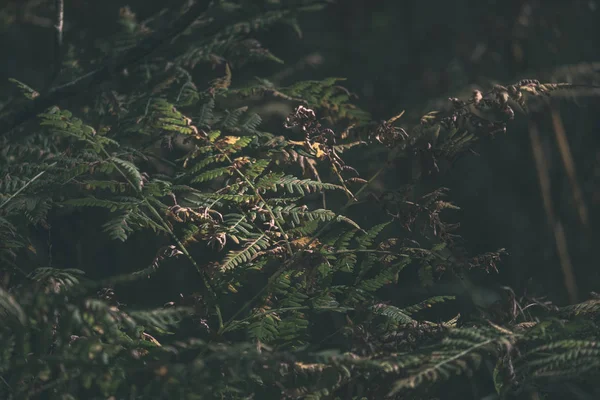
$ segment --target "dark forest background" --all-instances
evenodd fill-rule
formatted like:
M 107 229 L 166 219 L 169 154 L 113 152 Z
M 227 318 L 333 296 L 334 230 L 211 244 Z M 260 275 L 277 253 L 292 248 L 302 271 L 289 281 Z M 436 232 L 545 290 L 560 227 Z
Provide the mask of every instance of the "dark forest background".
M 378 120 L 406 109 L 405 117 L 416 119 L 428 111 L 447 103 L 447 97 L 465 97 L 475 87 L 488 87 L 494 83 L 507 84 L 522 78 L 534 77 L 541 80 L 594 83 L 589 71 L 600 66 L 589 64 L 599 59 L 600 26 L 598 4 L 592 0 L 557 1 L 525 0 L 446 1 L 340 0 L 331 4 L 324 12 L 306 14 L 300 22 L 303 32 L 302 38 L 288 26 L 277 27 L 259 37 L 260 41 L 286 63 L 249 65 L 239 75 L 274 75 L 282 83 L 335 76 L 348 78 L 344 85 L 357 95 L 356 103 Z M 554 229 L 548 223 L 526 125 L 517 118 L 511 125 L 512 134 L 479 143 L 472 154 L 460 158 L 451 169 L 437 177 L 438 183 L 451 189 L 453 199 L 461 208 L 461 233 L 473 254 L 505 247 L 511 256 L 505 258 L 498 277 L 482 277 L 482 283 L 511 286 L 517 293 L 546 294 L 561 304 L 568 300 Z M 583 295 L 593 289 L 600 276 L 595 253 L 598 238 L 600 153 L 596 133 L 600 128 L 599 99 L 591 97 L 563 101 L 560 110 L 583 199 L 576 200 L 550 123 L 546 128 L 541 144 L 549 162 L 553 208 L 566 234 L 568 256 L 576 275 L 579 294 Z M 0 10 L 0 46 L 2 57 L 0 65 L 0 92 L 13 90 L 7 79 L 12 77 L 36 87 L 44 86 L 53 56 L 50 9 L 37 0 L 3 1 Z M 178 6 L 181 2 L 138 0 L 66 0 L 65 44 L 92 52 L 102 39 L 111 35 L 120 8 L 127 5 L 143 20 L 166 8 Z M 363 166 L 365 176 L 377 168 L 373 155 L 366 152 L 361 160 L 347 160 L 350 164 Z M 396 170 L 383 177 L 392 183 Z M 579 210 L 582 204 L 588 210 L 582 219 Z
M 600 3 L 593 0 L 552 1 L 548 0 L 336 0 L 320 12 L 300 14 L 301 34 L 283 23 L 253 36 L 283 62 L 279 63 L 250 63 L 234 70 L 235 84 L 259 75 L 283 86 L 302 80 L 318 80 L 333 76 L 347 79 L 342 83 L 355 97 L 352 101 L 380 122 L 403 112 L 402 125 L 415 125 L 429 111 L 449 108 L 449 98 L 469 99 L 474 89 L 488 90 L 496 84 L 508 85 L 525 78 L 600 86 Z M 550 301 L 561 306 L 583 300 L 600 285 L 597 251 L 600 235 L 600 112 L 600 96 L 558 94 L 540 123 L 539 141 L 532 137 L 527 118 L 517 117 L 508 123 L 508 133 L 478 140 L 468 152 L 449 163 L 440 160 L 439 172 L 423 181 L 432 188 L 448 187 L 451 201 L 461 209 L 448 218 L 461 224 L 458 233 L 468 254 L 481 254 L 506 248 L 507 254 L 498 265 L 498 272 L 473 269 L 469 285 L 459 284 L 449 278 L 430 287 L 415 288 L 415 279 L 397 283 L 384 298 L 415 304 L 427 295 L 457 295 L 461 316 L 477 307 L 486 309 L 507 293 Z M 107 239 L 98 228 L 105 215 L 91 212 L 70 214 L 57 222 L 50 247 L 46 232 L 37 232 L 40 242 L 40 259 L 49 258 L 60 267 L 81 269 L 93 279 L 140 270 L 152 262 L 157 248 L 171 243 L 150 233 L 131 237 L 126 244 Z M 43 91 L 52 79 L 52 64 L 55 59 L 52 30 L 53 18 L 51 0 L 0 0 L 0 110 L 19 90 L 9 81 L 11 77 Z M 118 53 L 106 45 L 118 27 L 118 15 L 127 7 L 141 22 L 166 10 L 179 10 L 188 0 L 65 0 L 64 60 L 78 60 L 69 70 L 84 73 L 93 69 L 99 53 Z M 169 271 L 166 267 L 155 280 L 118 293 L 120 303 L 157 307 L 175 299 L 182 292 L 193 292 L 199 281 L 190 278 L 196 271 Z M 369 147 L 362 151 L 348 153 L 344 161 L 360 170 L 361 177 L 370 177 L 381 168 L 385 149 Z M 266 101 L 260 105 L 260 116 L 278 115 L 265 121 L 264 129 L 282 134 L 281 122 L 294 108 L 280 101 Z M 379 194 L 408 180 L 409 167 L 399 162 L 380 176 L 373 186 Z M 371 226 L 385 221 L 386 216 L 362 206 L 350 208 L 347 215 L 361 225 Z M 200 67 L 208 82 L 224 75 L 224 62 Z M 347 200 L 333 197 L 327 207 L 338 208 Z M 574 282 L 570 287 L 564 279 L 573 274 Z M 540 166 L 540 154 L 546 163 Z

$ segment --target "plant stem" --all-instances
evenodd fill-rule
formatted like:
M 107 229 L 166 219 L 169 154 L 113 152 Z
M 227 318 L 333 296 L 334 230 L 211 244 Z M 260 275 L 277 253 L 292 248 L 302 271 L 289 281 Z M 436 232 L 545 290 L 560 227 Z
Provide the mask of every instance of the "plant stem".
M 288 236 L 271 209 L 267 202 L 249 179 L 238 168 L 234 167 L 234 169 L 236 172 L 246 183 L 253 191 L 258 198 L 263 202 L 265 208 L 281 233 L 285 241 L 286 247 L 289 254 L 290 254 L 293 258 L 294 254 L 288 239 Z M 229 155 L 215 145 L 213 145 L 226 159 L 229 163 L 233 165 L 233 160 L 229 156 Z
M 2 208 L 10 201 L 19 194 L 25 189 L 32 183 L 46 173 L 48 169 L 49 169 L 57 164 L 55 161 L 54 163 L 50 164 L 47 169 L 39 173 L 31 179 L 23 186 L 13 194 L 1 204 L 0 205 L 0 209 Z
M 146 199 L 141 190 L 132 182 L 129 179 L 121 170 L 117 164 L 111 161 L 111 163 L 115 168 L 125 179 L 128 183 L 142 198 L 144 203 L 152 213 L 160 222 L 164 229 L 168 232 L 179 248 L 201 276 L 204 285 L 213 301 L 219 325 L 219 329 L 223 329 L 223 321 L 216 293 L 210 282 L 195 260 L 187 250 L 186 248 L 153 205 Z M 103 154 L 110 160 L 112 158 L 104 148 L 102 148 Z
M 235 318 L 247 309 L 260 297 L 266 292 L 271 285 L 273 281 L 277 279 L 286 269 L 296 261 L 299 255 L 303 253 L 302 251 L 298 251 L 271 275 L 266 285 L 259 291 L 227 320 L 223 328 L 219 330 L 218 335 L 221 335 L 227 331 L 229 326 L 231 325 Z M 349 199 L 345 206 L 341 209 L 340 213 L 345 210 L 357 200 L 359 194 L 363 192 L 386 168 L 382 167 L 361 187 L 353 197 Z M 306 249 L 315 241 L 334 220 L 330 220 L 318 231 L 304 247 Z

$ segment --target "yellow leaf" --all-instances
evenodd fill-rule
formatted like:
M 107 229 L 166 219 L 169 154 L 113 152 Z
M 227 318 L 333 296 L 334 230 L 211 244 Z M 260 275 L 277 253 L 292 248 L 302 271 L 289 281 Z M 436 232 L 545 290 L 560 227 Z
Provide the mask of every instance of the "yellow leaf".
M 228 285 L 228 290 L 232 292 L 233 293 L 238 293 L 238 291 L 233 285 L 229 284 Z
M 402 116 L 405 113 L 404 109 L 401 113 L 391 118 L 387 121 L 390 125 Z
M 308 237 L 302 237 L 292 241 L 292 245 L 293 243 L 295 246 L 302 247 L 306 245 L 310 240 L 310 238 Z
M 27 248 L 28 248 L 28 251 L 29 249 L 32 253 L 37 254 L 37 250 L 35 248 L 32 244 L 29 244 Z
M 321 149 L 321 144 L 319 143 L 313 143 L 311 146 L 315 153 L 315 156 L 320 159 L 324 157 L 325 156 L 325 152 Z
M 231 145 L 235 144 L 238 140 L 239 142 L 240 137 L 234 136 L 225 136 L 223 139 L 224 143 Z

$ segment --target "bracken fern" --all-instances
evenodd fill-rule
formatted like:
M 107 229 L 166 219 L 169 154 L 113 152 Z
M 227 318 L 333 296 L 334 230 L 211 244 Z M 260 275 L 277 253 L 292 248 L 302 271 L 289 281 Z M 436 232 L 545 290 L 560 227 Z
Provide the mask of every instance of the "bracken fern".
M 451 110 L 427 113 L 417 127 L 399 127 L 400 114 L 382 122 L 370 122 L 367 114 L 351 103 L 352 95 L 335 78 L 299 82 L 283 88 L 262 77 L 251 82 L 236 82 L 236 70 L 248 62 L 281 61 L 248 35 L 282 21 L 297 28 L 297 13 L 319 10 L 323 3 L 301 2 L 270 2 L 266 10 L 246 2 L 215 2 L 181 35 L 173 38 L 172 59 L 151 54 L 142 65 L 131 65 L 121 83 L 97 92 L 92 105 L 51 105 L 25 124 L 28 130 L 16 138 L 3 133 L 0 154 L 0 398 L 188 398 L 406 398 L 426 397 L 447 381 L 492 365 L 491 378 L 500 397 L 507 398 L 540 389 L 558 378 L 573 381 L 597 377 L 600 358 L 597 299 L 561 308 L 548 306 L 540 317 L 522 313 L 499 322 L 490 318 L 465 320 L 458 314 L 435 323 L 427 320 L 428 310 L 453 304 L 454 296 L 426 296 L 403 305 L 384 293 L 409 277 L 407 270 L 417 268 L 420 284 L 429 285 L 446 271 L 462 275 L 471 269 L 496 270 L 504 249 L 469 258 L 457 242 L 456 225 L 445 222 L 445 214 L 459 208 L 446 199 L 447 189 L 421 190 L 420 180 L 438 172 L 438 160 L 464 154 L 473 142 L 505 131 L 517 108 L 526 113 L 534 102 L 579 86 L 524 80 L 483 93 L 476 91 L 470 100 L 451 99 Z M 144 269 L 91 278 L 84 271 L 55 264 L 52 258 L 52 225 L 89 208 L 98 216 L 90 221 L 99 234 L 128 246 L 134 237 L 160 237 L 165 246 L 142 249 L 154 256 Z M 152 308 L 119 303 L 117 292 L 165 272 L 165 264 L 183 270 L 190 266 L 200 285 L 173 302 Z M 129 8 L 119 14 L 123 31 L 114 36 L 109 57 L 122 57 L 139 48 L 165 15 L 147 25 L 139 23 Z M 397 159 L 419 161 L 409 186 L 380 193 L 370 190 L 377 177 Z M 357 146 L 382 147 L 390 161 L 371 177 L 364 177 L 341 158 Z M 277 132 L 262 131 L 263 118 L 252 109 L 266 95 L 296 104 Z M 386 220 L 365 225 L 349 213 L 350 208 L 375 196 Z M 194 68 L 204 64 L 222 66 L 224 74 L 212 80 L 198 78 Z M 39 92 L 15 80 L 26 101 L 35 101 Z M 48 233 L 47 245 L 34 240 L 36 228 Z

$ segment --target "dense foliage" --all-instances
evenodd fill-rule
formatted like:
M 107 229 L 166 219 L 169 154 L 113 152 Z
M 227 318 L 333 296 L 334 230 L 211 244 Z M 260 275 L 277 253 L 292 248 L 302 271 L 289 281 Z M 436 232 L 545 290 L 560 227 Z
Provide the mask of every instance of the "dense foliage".
M 560 307 L 540 299 L 517 296 L 510 289 L 466 312 L 453 295 L 433 295 L 414 289 L 452 278 L 469 289 L 473 273 L 496 273 L 505 249 L 469 255 L 457 232 L 458 224 L 448 190 L 435 184 L 437 174 L 470 149 L 473 143 L 506 133 L 509 120 L 526 119 L 533 135 L 538 131 L 554 96 L 586 94 L 594 87 L 529 79 L 476 91 L 467 99 L 451 98 L 447 108 L 426 113 L 417 124 L 402 124 L 402 113 L 377 122 L 353 103 L 354 95 L 340 85 L 342 78 L 302 81 L 285 86 L 265 77 L 235 79 L 249 63 L 282 62 L 252 35 L 282 22 L 299 31 L 297 15 L 321 10 L 326 4 L 312 1 L 199 2 L 140 21 L 128 7 L 121 10 L 118 33 L 93 49 L 64 49 L 57 33 L 58 63 L 48 90 L 12 80 L 19 93 L 1 113 L 0 149 L 0 398 L 105 399 L 183 398 L 187 399 L 466 398 L 457 382 L 475 378 L 495 388 L 498 398 L 562 397 L 584 389 L 598 394 L 600 298 Z M 360 165 L 345 163 L 352 153 L 373 150 L 377 172 L 364 177 Z M 399 170 L 397 186 L 381 188 L 374 183 L 390 169 Z M 459 397 L 447 397 L 445 390 L 455 390 Z

